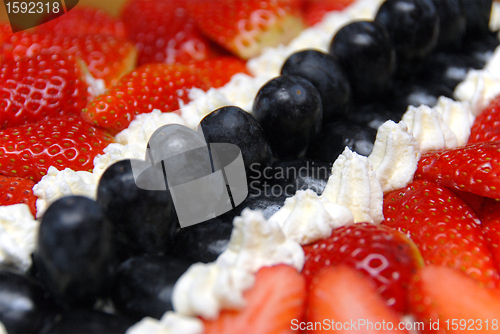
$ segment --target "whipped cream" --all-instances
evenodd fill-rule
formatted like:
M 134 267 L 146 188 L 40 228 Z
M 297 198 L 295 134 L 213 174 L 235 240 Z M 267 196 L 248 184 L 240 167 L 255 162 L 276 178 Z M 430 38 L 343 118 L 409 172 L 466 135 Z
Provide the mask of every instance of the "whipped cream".
M 179 279 L 174 287 L 172 301 L 175 311 L 186 316 L 195 316 L 199 315 L 207 319 L 216 319 L 221 309 L 237 309 L 245 306 L 243 292 L 254 284 L 254 273 L 264 266 L 271 266 L 284 263 L 293 266 L 299 271 L 301 271 L 305 261 L 303 249 L 297 242 L 286 238 L 278 224 L 273 221 L 266 221 L 261 211 L 244 209 L 241 216 L 235 218 L 233 222 L 234 227 L 227 248 L 218 258 L 215 262 L 207 264 L 201 263 L 194 264 Z
M 420 151 L 423 153 L 430 151 L 448 148 L 453 148 L 458 146 L 458 141 L 457 137 L 451 129 L 445 122 L 442 114 L 435 109 L 425 105 L 418 106 L 420 107 L 409 106 L 407 112 L 402 116 L 402 121 L 407 124 L 409 130 L 417 140 L 420 147 Z
M 366 157 L 360 155 L 346 147 L 344 151 L 337 159 L 334 163 L 332 169 L 332 174 L 329 179 L 322 195 L 331 202 L 338 204 L 347 208 L 352 212 L 355 222 L 364 222 L 379 223 L 383 221 L 383 215 L 382 211 L 383 203 L 383 194 L 381 186 L 370 160 Z
M 441 114 L 444 121 L 456 136 L 457 140 L 457 146 L 462 146 L 466 144 L 470 136 L 472 126 L 475 118 L 470 105 L 468 102 L 459 102 L 443 96 L 438 98 L 437 104 L 433 108 Z
M 493 73 L 486 69 L 487 70 L 470 70 L 467 75 L 464 81 L 457 85 L 454 92 L 454 98 L 461 101 L 465 101 L 470 103 L 472 112 L 475 116 L 479 115 L 482 111 L 489 103 L 495 97 L 500 94 L 500 73 Z
M 6 329 L 4 325 L 3 326 L 2 322 L 0 322 L 0 334 L 8 334 Z
M 372 152 L 368 158 L 371 162 L 384 193 L 404 187 L 412 182 L 414 174 L 417 168 L 417 165 L 421 155 L 419 145 L 416 139 L 409 131 L 406 124 L 402 121 L 397 124 L 392 121 L 387 121 L 379 127 Z
M 346 207 L 330 202 L 327 198 L 319 196 L 310 189 L 305 190 L 298 190 L 294 196 L 287 198 L 283 207 L 268 219 L 276 222 L 281 227 L 286 238 L 294 241 L 302 245 L 308 244 L 318 240 L 326 238 L 331 235 L 333 229 L 354 223 L 354 216 Z
M 26 270 L 31 266 L 31 255 L 35 248 L 37 231 L 39 224 L 34 218 L 29 208 L 26 204 L 16 204 L 8 206 L 0 206 L 0 263 Z
M 144 318 L 126 331 L 126 334 L 202 334 L 204 329 L 202 321 L 197 318 L 183 316 L 169 311 L 164 314 L 160 320 L 148 317 Z M 2 334 L 1 329 L 0 334 Z

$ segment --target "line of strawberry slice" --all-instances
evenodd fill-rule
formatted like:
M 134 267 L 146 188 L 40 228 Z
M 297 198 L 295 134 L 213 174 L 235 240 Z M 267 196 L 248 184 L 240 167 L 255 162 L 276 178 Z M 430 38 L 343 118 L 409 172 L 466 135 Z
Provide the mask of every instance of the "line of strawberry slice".
M 307 25 L 311 26 L 319 22 L 323 19 L 324 15 L 331 11 L 339 11 L 350 5 L 355 0 L 309 0 L 304 2 L 304 19 Z
M 97 79 L 103 79 L 108 87 L 116 83 L 120 77 L 134 69 L 136 65 L 137 56 L 137 52 L 133 44 L 126 39 L 110 35 L 89 34 L 87 35 L 78 35 L 39 33 L 20 32 L 7 39 L 2 45 L 3 54 L 18 60 L 22 57 L 35 55 L 41 52 L 59 52 L 62 50 L 84 61 L 93 77 Z
M 299 274 L 295 268 L 285 265 L 279 265 L 272 267 L 263 267 L 256 273 L 254 286 L 243 293 L 247 303 L 242 310 L 224 310 L 220 313 L 219 318 L 213 321 L 203 320 L 205 329 L 204 334 L 245 334 L 249 333 L 270 334 L 280 334 L 291 333 L 291 325 L 293 320 L 303 321 L 306 296 L 306 290 L 304 278 Z
M 201 61 L 190 63 L 188 66 L 194 70 L 199 70 L 203 78 L 211 88 L 219 88 L 229 82 L 232 76 L 237 73 L 242 73 L 249 74 L 249 73 L 246 67 L 246 62 L 234 56 L 222 56 Z
M 473 193 L 481 196 L 493 198 L 500 198 L 500 141 L 493 142 L 485 142 L 469 144 L 458 148 L 439 151 L 423 155 L 419 162 L 415 175 L 415 179 L 424 179 L 432 181 L 440 185 L 459 190 Z
M 200 33 L 195 21 L 190 17 L 186 9 L 186 0 L 151 1 L 147 0 L 130 0 L 125 5 L 120 16 L 126 27 L 127 35 L 135 44 L 139 51 L 138 66 L 150 63 L 165 63 L 169 64 L 184 63 L 194 60 L 204 60 L 220 54 L 220 49 Z
M 197 25 L 204 34 L 227 50 L 244 59 L 248 59 L 257 56 L 265 47 L 288 43 L 302 31 L 304 27 L 299 8 L 295 7 L 298 2 L 289 0 L 214 0 L 210 1 L 202 0 L 187 0 L 189 14 L 195 19 Z
M 113 141 L 112 137 L 102 130 L 95 128 L 77 117 L 61 117 L 17 127 L 13 127 L 0 131 L 0 175 L 15 176 L 27 178 L 37 182 L 45 175 L 49 167 L 53 166 L 60 170 L 68 168 L 78 171 L 91 171 L 93 167 L 93 161 L 96 156 L 103 153 L 103 149 Z
M 489 141 L 496 141 L 500 140 L 500 95 L 490 102 L 490 104 L 479 114 L 475 120 L 471 129 L 471 134 L 469 138 L 469 143 L 473 143 Z
M 17 62 L 13 59 L 5 59 L 0 66 L 0 129 L 27 124 L 63 115 L 79 115 L 89 100 L 88 86 L 83 76 L 82 66 L 73 56 L 62 53 L 44 53 L 29 57 L 20 58 Z
M 35 184 L 35 182 L 31 180 L 19 177 L 14 177 L 0 176 L 0 206 L 5 205 L 10 205 L 22 203 L 28 205 L 33 216 L 36 216 L 36 203 L 37 197 L 33 194 L 32 189 Z
M 407 311 L 407 304 L 406 297 L 408 285 L 412 276 L 423 263 L 422 257 L 415 244 L 402 233 L 390 227 L 368 223 L 358 223 L 353 225 L 334 229 L 330 237 L 304 246 L 305 264 L 302 273 L 310 284 L 313 277 L 324 267 L 346 264 L 358 270 L 370 278 L 377 287 L 379 292 L 389 306 L 399 313 Z
M 430 265 L 421 269 L 414 279 L 410 288 L 410 298 L 412 310 L 418 322 L 423 322 L 424 326 L 422 333 L 464 333 L 470 331 L 474 331 L 478 333 L 497 333 L 500 328 L 500 295 L 497 289 L 489 289 L 479 286 L 476 282 L 457 270 L 440 266 Z
M 345 265 L 324 268 L 314 277 L 308 297 L 306 321 L 300 329 L 307 330 L 308 334 L 319 333 L 352 333 L 356 332 L 369 334 L 374 333 L 391 333 L 396 330 L 402 333 L 408 333 L 405 329 L 399 330 L 399 318 L 396 312 L 387 306 L 377 292 L 374 284 L 358 271 Z
M 106 129 L 114 134 L 126 128 L 136 115 L 150 112 L 154 109 L 158 109 L 164 112 L 173 112 L 179 110 L 179 100 L 189 102 L 188 92 L 192 87 L 203 89 L 209 88 L 199 71 L 184 65 L 149 64 L 138 68 L 131 73 L 121 78 L 117 84 L 112 87 L 105 93 L 91 100 L 82 113 L 83 119 L 96 126 Z
M 126 34 L 124 24 L 121 20 L 112 16 L 102 9 L 94 7 L 82 5 L 76 6 L 78 7 L 73 8 L 64 15 L 58 17 L 52 20 L 53 15 L 48 15 L 42 20 L 43 24 L 38 25 L 34 30 L 37 32 L 71 35 L 84 35 L 91 34 L 112 35 L 118 37 L 126 37 Z
M 467 203 L 450 190 L 425 180 L 416 180 L 404 188 L 387 193 L 384 197 L 383 213 L 385 218 L 383 224 L 399 230 L 409 235 L 418 247 L 426 264 L 434 264 L 457 268 L 487 286 L 496 286 L 499 276 L 483 235 L 477 214 Z

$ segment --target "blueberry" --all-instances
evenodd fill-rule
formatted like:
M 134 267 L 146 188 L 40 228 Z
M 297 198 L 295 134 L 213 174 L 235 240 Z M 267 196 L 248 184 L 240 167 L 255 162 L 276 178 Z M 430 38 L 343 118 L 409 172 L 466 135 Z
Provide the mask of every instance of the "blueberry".
M 376 15 L 375 20 L 385 26 L 396 49 L 397 69 L 398 75 L 403 76 L 418 69 L 417 64 L 431 53 L 435 47 L 437 43 L 439 35 L 439 17 L 437 13 L 436 8 L 431 0 L 386 0 L 380 7 Z
M 312 83 L 318 91 L 321 97 L 323 109 L 323 124 L 342 117 L 347 113 L 351 100 L 351 86 L 345 73 L 337 60 L 330 55 L 316 50 L 304 50 L 291 55 L 284 63 L 281 70 L 281 75 L 291 75 L 303 77 Z
M 493 0 L 460 0 L 467 21 L 466 24 L 466 32 L 467 38 L 472 39 L 478 39 L 479 36 L 489 33 L 489 24 L 493 2 Z
M 348 121 L 369 127 L 375 130 L 378 130 L 379 126 L 388 120 L 391 120 L 397 123 L 400 121 L 405 111 L 398 110 L 390 105 L 386 103 L 370 103 L 358 105 L 353 108 L 353 112 L 349 114 Z
M 320 95 L 317 89 L 307 80 L 301 77 L 282 75 L 267 82 L 258 92 L 253 105 L 253 115 L 262 127 L 275 156 L 280 158 L 293 157 L 300 155 L 306 148 L 310 139 L 320 130 L 322 122 L 322 104 Z
M 481 69 L 485 65 L 490 58 L 493 53 L 500 43 L 496 32 L 490 32 L 492 33 L 483 34 L 474 38 L 466 39 L 462 48 L 461 53 L 471 57 L 475 60 L 481 63 Z
M 75 334 L 124 334 L 134 323 L 133 321 L 123 316 L 114 314 L 110 314 L 99 311 L 91 310 L 71 310 L 64 314 L 58 322 L 46 333 L 55 334 L 66 334 L 70 333 Z
M 371 153 L 376 136 L 376 130 L 367 126 L 364 126 L 350 122 L 340 121 L 325 125 L 322 130 L 312 141 L 305 155 L 311 159 L 316 159 L 321 161 L 333 163 L 344 150 L 346 146 L 361 155 L 367 156 Z
M 291 196 L 294 194 L 287 194 L 286 189 L 271 183 L 266 183 L 264 188 L 260 183 L 257 185 L 249 185 L 249 195 L 246 200 L 236 207 L 230 212 L 220 217 L 232 222 L 236 216 L 240 216 L 242 211 L 246 208 L 249 208 L 253 210 L 260 210 L 266 219 L 273 215 L 276 212 L 284 205 L 286 198 Z
M 273 157 L 270 145 L 266 141 L 264 133 L 261 127 L 252 115 L 238 107 L 234 106 L 228 106 L 216 110 L 206 116 L 200 123 L 205 138 L 208 143 L 231 143 L 236 145 L 241 149 L 246 171 L 248 177 L 257 171 L 261 171 L 265 168 L 271 166 Z
M 357 21 L 346 25 L 337 32 L 333 38 L 329 47 L 329 51 L 339 62 L 347 74 L 352 89 L 353 97 L 355 101 L 379 99 L 382 96 L 390 89 L 394 72 L 396 67 L 396 61 L 395 50 L 388 33 L 383 25 L 374 21 Z
M 230 238 L 233 226 L 232 219 L 235 214 L 235 208 L 222 216 L 217 217 L 201 223 L 180 229 L 174 237 L 172 254 L 177 257 L 185 260 L 191 263 L 200 262 L 207 263 L 215 261 L 218 256 L 224 251 Z
M 20 272 L 9 269 L 0 269 L 0 321 L 5 327 L 9 334 L 20 333 L 38 333 L 52 323 L 58 312 L 58 309 L 43 286 L 35 280 L 26 276 Z
M 71 306 L 88 307 L 92 306 L 98 297 L 105 296 L 114 272 L 115 256 L 110 223 L 105 216 L 101 208 L 94 200 L 81 196 L 68 196 L 60 199 L 51 204 L 44 213 L 40 224 L 36 249 L 33 257 L 41 279 L 55 297 L 65 306 Z
M 441 84 L 445 86 L 450 90 L 454 90 L 457 85 L 464 80 L 469 70 L 482 68 L 483 63 L 469 56 L 458 53 L 449 53 L 437 52 L 429 57 L 425 65 L 426 70 L 420 77 L 427 82 L 432 82 L 436 84 Z
M 466 25 L 467 19 L 460 0 L 432 0 L 436 8 L 440 23 L 439 28 L 439 35 L 436 49 L 441 50 L 448 50 L 448 51 L 460 49 L 466 30 Z
M 399 112 L 405 112 L 409 105 L 415 106 L 426 105 L 431 107 L 435 106 L 439 97 L 442 96 L 453 98 L 453 91 L 444 85 L 430 82 L 423 82 L 416 80 L 415 81 L 403 82 L 396 85 L 401 88 L 394 92 L 394 96 L 391 100 L 391 106 Z
M 165 312 L 173 310 L 171 298 L 174 285 L 182 274 L 189 268 L 191 263 L 168 256 L 152 256 L 147 255 L 128 259 L 118 266 L 116 280 L 113 288 L 112 297 L 113 302 L 116 308 L 119 312 L 137 320 L 147 316 L 160 319 Z
M 134 255 L 163 253 L 168 251 L 174 234 L 178 227 L 178 221 L 170 192 L 163 190 L 146 190 L 138 187 L 134 178 L 131 163 L 140 163 L 140 160 L 122 160 L 111 165 L 102 175 L 98 185 L 97 194 L 97 202 L 101 204 L 112 223 L 114 234 L 121 259 Z M 163 175 L 159 176 L 163 179 Z

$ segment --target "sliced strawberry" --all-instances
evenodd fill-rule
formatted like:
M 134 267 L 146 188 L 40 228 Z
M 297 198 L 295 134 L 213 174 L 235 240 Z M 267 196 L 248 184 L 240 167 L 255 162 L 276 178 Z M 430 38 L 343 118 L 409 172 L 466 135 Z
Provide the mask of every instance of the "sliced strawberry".
M 237 73 L 244 73 L 249 74 L 249 73 L 246 67 L 246 62 L 234 56 L 223 56 L 214 58 L 202 61 L 194 62 L 188 66 L 191 68 L 200 70 L 209 87 L 216 88 L 220 87 L 229 82 L 232 76 Z
M 13 34 L 13 32 L 10 24 L 6 23 L 0 23 L 0 45 L 6 40 L 10 38 Z
M 150 64 L 141 67 L 124 77 L 104 94 L 97 97 L 90 101 L 82 116 L 86 121 L 96 126 L 107 129 L 114 134 L 126 128 L 136 115 L 150 112 L 154 109 L 158 109 L 164 112 L 173 112 L 179 110 L 179 100 L 189 102 L 188 90 L 194 87 L 205 89 L 209 88 L 199 70 L 194 70 L 182 65 Z
M 471 134 L 469 138 L 469 143 L 473 143 L 489 141 L 500 141 L 500 95 L 490 102 L 490 104 L 479 114 L 475 120 L 471 129 Z
M 35 56 L 22 58 L 17 61 L 9 59 L 4 60 L 0 67 L 0 129 L 27 124 L 63 115 L 79 115 L 89 100 L 88 86 L 83 76 L 81 67 L 74 57 L 63 53 L 56 53 L 52 54 L 39 54 Z
M 108 35 L 100 35 L 94 34 L 73 36 L 66 34 L 51 34 L 39 33 L 31 34 L 27 32 L 15 34 L 2 45 L 3 51 L 5 55 L 18 59 L 25 56 L 33 56 L 42 51 L 47 52 L 59 52 L 62 50 L 83 60 L 92 76 L 97 79 L 103 79 L 108 87 L 114 84 L 120 77 L 134 69 L 136 65 L 137 52 L 133 44 L 126 39 Z
M 377 225 L 370 223 L 358 223 L 351 226 L 342 227 L 334 230 L 331 236 L 327 238 L 305 246 L 304 248 L 306 262 L 302 271 L 309 284 L 315 274 L 325 267 L 341 264 L 346 264 L 364 273 L 376 284 L 378 291 L 386 301 L 386 303 L 398 312 L 405 312 L 407 308 L 406 296 L 408 285 L 412 276 L 419 267 L 423 266 L 422 256 L 413 242 L 400 232 L 386 226 Z
M 426 264 L 436 264 L 459 269 L 487 286 L 495 286 L 499 277 L 490 252 L 486 245 L 477 214 L 467 203 L 450 190 L 425 180 L 418 180 L 410 183 L 407 187 L 387 193 L 384 197 L 384 220 L 383 224 L 397 229 L 409 235 L 421 251 Z
M 186 0 L 151 1 L 147 0 L 132 0 L 127 2 L 121 13 L 121 17 L 126 26 L 128 36 L 135 44 L 139 52 L 138 66 L 150 63 L 164 63 L 168 64 L 185 63 L 194 60 L 204 60 L 219 54 L 219 49 L 200 33 L 195 22 L 189 15 L 186 9 Z
M 304 18 L 307 25 L 311 26 L 319 22 L 323 19 L 324 15 L 331 11 L 341 11 L 355 1 L 353 0 L 309 0 L 305 1 L 304 10 Z
M 291 324 L 294 319 L 302 322 L 304 313 L 306 296 L 306 290 L 304 278 L 292 267 L 284 265 L 261 268 L 256 274 L 256 278 L 254 286 L 243 294 L 248 304 L 241 310 L 224 310 L 220 313 L 219 318 L 213 321 L 203 320 L 205 328 L 204 334 L 244 334 L 248 333 L 271 334 L 279 334 L 292 333 Z
M 33 194 L 32 189 L 35 184 L 36 183 L 31 180 L 19 177 L 14 177 L 0 176 L 0 205 L 10 205 L 22 203 L 28 205 L 30 209 L 33 216 L 36 216 L 36 203 L 37 197 Z
M 190 13 L 204 34 L 229 51 L 244 59 L 258 56 L 265 47 L 274 46 L 287 43 L 300 33 L 304 27 L 299 8 L 292 6 L 298 2 L 287 0 L 214 0 L 210 1 L 202 0 L 187 0 Z
M 424 323 L 423 333 L 464 333 L 472 330 L 481 333 L 498 333 L 500 322 L 499 316 L 500 312 L 500 298 L 497 291 L 479 286 L 476 282 L 457 270 L 435 265 L 430 265 L 421 269 L 414 279 L 410 289 L 410 301 L 412 310 L 418 321 Z
M 363 333 L 391 333 L 396 330 L 402 333 L 409 333 L 403 328 L 399 328 L 399 317 L 392 309 L 385 305 L 385 301 L 379 296 L 373 283 L 354 269 L 345 265 L 324 268 L 313 279 L 307 302 L 307 312 L 306 321 L 300 329 L 308 329 L 307 333 L 346 333 L 358 332 Z
M 483 230 L 487 244 L 491 252 L 494 261 L 498 270 L 500 270 L 500 214 L 496 213 L 496 219 L 489 221 L 485 222 L 485 227 L 484 225 Z
M 487 142 L 468 144 L 462 147 L 434 152 L 423 155 L 418 164 L 417 170 L 415 173 L 415 179 L 425 179 L 447 187 L 469 192 L 482 196 L 493 198 L 500 198 L 500 141 L 494 142 Z
M 81 5 L 73 8 L 64 15 L 60 16 L 53 20 L 51 15 L 47 16 L 45 20 L 47 22 L 37 26 L 35 30 L 38 32 L 71 35 L 86 35 L 91 34 L 112 35 L 118 37 L 126 37 L 125 27 L 122 21 L 117 18 L 115 18 L 102 9 L 89 6 Z
M 112 137 L 103 131 L 93 127 L 79 118 L 73 117 L 61 117 L 17 127 L 13 127 L 0 131 L 0 174 L 8 176 L 17 176 L 27 178 L 37 182 L 45 175 L 49 167 L 53 166 L 60 170 L 67 168 L 78 170 L 91 171 L 93 167 L 93 161 L 96 155 L 103 153 L 103 149 L 112 141 Z

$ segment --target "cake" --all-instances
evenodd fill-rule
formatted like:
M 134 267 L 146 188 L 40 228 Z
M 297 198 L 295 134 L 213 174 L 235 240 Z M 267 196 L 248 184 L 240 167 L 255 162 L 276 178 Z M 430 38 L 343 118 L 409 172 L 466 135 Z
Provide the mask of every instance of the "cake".
M 147 316 L 129 329 L 128 333 L 158 332 L 163 331 L 175 333 L 202 333 L 205 325 L 211 332 L 222 332 L 229 328 L 215 326 L 220 312 L 226 309 L 241 309 L 245 307 L 244 293 L 267 273 L 259 274 L 262 267 L 276 266 L 277 275 L 283 275 L 283 286 L 294 280 L 300 285 L 301 280 L 278 264 L 285 264 L 303 273 L 310 285 L 314 275 L 312 267 L 306 263 L 321 245 L 321 241 L 330 238 L 334 230 L 342 234 L 352 226 L 386 226 L 398 218 L 387 214 L 391 206 L 382 203 L 399 191 L 403 194 L 410 183 L 412 188 L 428 181 L 419 181 L 424 174 L 439 185 L 443 176 L 420 165 L 419 160 L 433 166 L 439 158 L 432 155 L 436 151 L 462 147 L 468 142 L 474 121 L 500 92 L 498 69 L 498 51 L 489 58 L 484 70 L 471 70 L 455 90 L 453 96 L 457 101 L 444 97 L 437 99 L 434 106 L 410 106 L 402 116 L 403 122 L 386 121 L 376 125 L 377 137 L 367 158 L 347 147 L 333 162 L 328 179 L 319 191 L 299 190 L 271 210 L 265 211 L 244 209 L 235 219 L 227 249 L 213 263 L 193 263 L 173 288 L 172 303 L 176 312 L 167 312 L 159 321 Z M 37 221 L 25 204 L 0 207 L 3 242 L 0 251 L 2 264 L 26 271 L 32 266 L 32 252 L 36 250 L 37 230 L 44 213 L 57 199 L 71 195 L 81 195 L 94 200 L 98 195 L 98 183 L 110 166 L 124 159 L 144 159 L 149 138 L 157 128 L 169 124 L 180 124 L 196 129 L 202 120 L 213 111 L 231 105 L 255 114 L 253 103 L 261 88 L 280 74 L 284 62 L 293 54 L 304 49 L 315 49 L 327 53 L 333 35 L 352 20 L 373 20 L 382 2 L 360 0 L 343 10 L 327 14 L 322 22 L 301 32 L 299 36 L 285 46 L 265 49 L 259 57 L 252 54 L 247 64 L 249 74 L 235 74 L 229 83 L 219 88 L 194 88 L 186 92 L 189 98 L 179 102 L 180 108 L 176 113 L 163 113 L 159 110 L 135 116 L 127 128 L 114 131 L 116 142 L 110 144 L 94 159 L 92 172 L 50 167 L 33 188 L 33 192 L 38 198 L 36 202 Z M 403 247 L 413 262 L 411 270 L 422 269 L 422 255 L 413 253 L 415 245 L 409 239 L 417 238 L 412 230 L 399 228 L 409 237 L 393 247 Z M 309 310 L 307 319 L 291 321 L 291 330 L 304 330 L 329 313 L 316 312 Z M 340 266 L 337 272 L 324 271 L 314 284 L 315 289 L 328 289 L 320 284 L 353 272 Z M 463 197 L 471 205 L 476 204 L 471 211 L 482 209 L 489 194 L 481 193 L 468 197 L 461 192 L 450 200 Z M 448 278 L 462 282 L 462 278 L 428 265 L 429 279 L 436 277 Z M 493 272 L 488 275 L 479 274 L 479 281 L 488 286 L 498 275 L 490 258 L 484 266 Z M 386 314 L 395 323 L 402 314 L 410 313 L 421 318 L 424 313 L 409 312 L 397 303 L 385 301 L 388 306 L 403 308 L 405 312 L 395 313 L 391 311 Z M 489 27 L 493 30 L 498 29 L 497 6 L 495 2 Z M 68 316 L 66 323 L 87 317 L 83 314 Z M 364 290 L 366 282 L 352 279 L 354 285 Z M 102 92 L 102 80 L 94 82 L 95 92 Z M 295 298 L 312 302 L 314 293 L 307 297 L 303 295 Z M 115 309 L 100 305 L 102 309 L 114 314 Z M 231 326 L 230 315 L 225 314 L 228 318 L 226 326 Z M 342 299 L 341 292 L 330 291 Z M 426 290 L 425 286 L 411 296 Z M 392 230 L 383 232 L 391 236 Z M 471 220 L 479 219 L 471 214 Z

